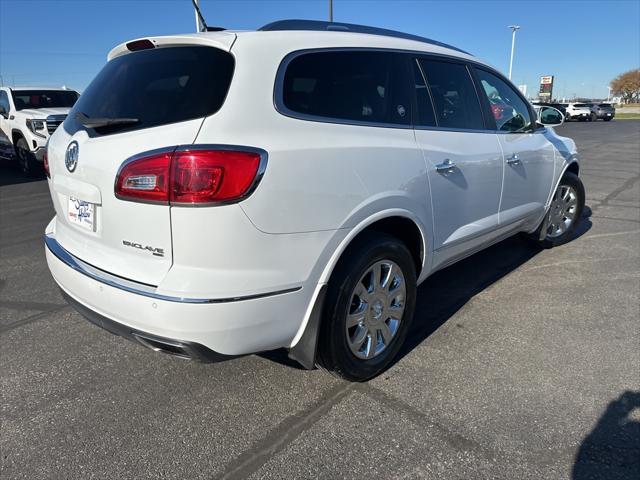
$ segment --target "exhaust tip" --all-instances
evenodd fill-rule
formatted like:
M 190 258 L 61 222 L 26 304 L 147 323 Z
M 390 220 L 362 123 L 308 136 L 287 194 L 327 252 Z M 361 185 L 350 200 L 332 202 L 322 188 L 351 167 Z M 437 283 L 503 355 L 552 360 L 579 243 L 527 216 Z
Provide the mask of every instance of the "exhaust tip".
M 132 333 L 133 337 L 144 346 L 156 352 L 161 352 L 176 357 L 188 360 L 192 359 L 192 356 L 189 351 L 185 346 L 178 343 L 170 343 L 142 336 L 136 333 Z

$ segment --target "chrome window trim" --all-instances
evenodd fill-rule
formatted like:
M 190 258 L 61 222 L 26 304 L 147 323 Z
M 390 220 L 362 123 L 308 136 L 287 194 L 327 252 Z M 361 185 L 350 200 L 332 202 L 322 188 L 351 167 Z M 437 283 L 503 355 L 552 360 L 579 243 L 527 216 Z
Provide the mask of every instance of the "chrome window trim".
M 431 130 L 447 132 L 480 133 L 513 133 L 490 129 L 460 129 L 443 127 L 423 126 L 414 125 L 413 118 L 409 125 L 401 124 L 393 124 L 340 119 L 306 114 L 291 110 L 284 105 L 283 97 L 284 77 L 288 66 L 291 61 L 301 55 L 312 53 L 343 51 L 371 51 L 396 53 L 411 56 L 413 60 L 420 58 L 431 58 L 435 60 L 447 60 L 465 65 L 469 73 L 477 95 L 484 118 L 484 109 L 480 98 L 478 94 L 476 82 L 470 68 L 479 67 L 504 79 L 506 78 L 501 73 L 489 66 L 474 60 L 447 54 L 414 50 L 374 47 L 319 47 L 292 51 L 283 57 L 277 69 L 274 85 L 273 100 L 275 110 L 282 115 L 287 117 L 305 121 L 345 125 L 403 129 L 426 130 Z M 414 96 L 412 91 L 409 95 Z M 538 132 L 535 130 L 529 133 Z
M 114 288 L 138 295 L 164 301 L 191 304 L 208 304 L 225 303 L 256 299 L 295 292 L 301 290 L 301 286 L 265 293 L 223 298 L 194 298 L 165 295 L 157 292 L 157 286 L 137 282 L 113 275 L 84 262 L 70 253 L 57 242 L 52 234 L 45 234 L 44 239 L 45 245 L 52 254 L 68 267 L 96 281 Z

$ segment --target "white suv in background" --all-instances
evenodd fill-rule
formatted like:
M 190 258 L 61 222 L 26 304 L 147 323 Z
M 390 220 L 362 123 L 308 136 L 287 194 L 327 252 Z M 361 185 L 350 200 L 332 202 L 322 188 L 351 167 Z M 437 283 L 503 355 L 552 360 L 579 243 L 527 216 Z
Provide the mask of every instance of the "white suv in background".
M 414 313 L 417 285 L 434 272 L 520 231 L 549 247 L 571 240 L 584 204 L 584 189 L 578 175 L 578 157 L 574 142 L 540 123 L 561 124 L 562 113 L 544 106 L 538 116 L 516 88 L 498 71 L 464 51 L 424 38 L 362 26 L 309 21 L 281 21 L 250 32 L 225 31 L 138 39 L 118 46 L 48 144 L 50 188 L 56 215 L 45 231 L 46 255 L 50 270 L 70 303 L 95 324 L 156 350 L 187 358 L 214 360 L 284 347 L 307 369 L 317 364 L 348 380 L 367 380 L 389 366 L 405 339 Z
M 64 120 L 68 112 L 80 95 L 76 92 L 65 88 L 6 87 L 0 87 L 0 128 L 13 145 L 15 152 L 15 156 L 25 174 L 32 174 L 42 171 L 42 165 L 46 143 L 49 137 Z
M 591 110 L 588 105 L 576 103 L 563 104 L 566 111 L 565 121 L 574 120 L 584 121 L 591 120 Z

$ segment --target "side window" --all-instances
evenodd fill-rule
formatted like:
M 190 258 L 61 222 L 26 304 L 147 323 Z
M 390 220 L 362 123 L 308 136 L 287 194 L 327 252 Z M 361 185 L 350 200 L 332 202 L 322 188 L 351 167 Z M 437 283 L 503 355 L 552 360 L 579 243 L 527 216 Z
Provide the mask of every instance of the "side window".
M 475 88 L 469 72 L 465 66 L 461 64 L 422 59 L 420 63 L 427 80 L 433 99 L 438 126 L 447 128 L 470 129 L 485 129 L 482 112 Z
M 7 93 L 4 91 L 0 91 L 0 106 L 4 107 L 4 111 L 8 113 L 10 109 L 10 107 Z
M 288 65 L 284 77 L 282 99 L 285 107 L 293 112 L 332 119 L 373 123 L 408 125 L 411 119 L 409 85 L 407 77 L 406 57 L 394 53 L 362 51 L 328 51 L 303 54 L 294 58 Z
M 413 61 L 414 79 L 414 84 L 417 106 L 417 110 L 414 120 L 415 126 L 436 126 L 435 116 L 433 106 L 429 92 L 419 67 L 417 61 Z
M 482 69 L 476 69 L 476 73 L 490 104 L 491 112 L 496 122 L 497 129 L 501 131 L 514 132 L 530 130 L 533 126 L 529 109 L 527 105 L 511 86 L 498 77 Z

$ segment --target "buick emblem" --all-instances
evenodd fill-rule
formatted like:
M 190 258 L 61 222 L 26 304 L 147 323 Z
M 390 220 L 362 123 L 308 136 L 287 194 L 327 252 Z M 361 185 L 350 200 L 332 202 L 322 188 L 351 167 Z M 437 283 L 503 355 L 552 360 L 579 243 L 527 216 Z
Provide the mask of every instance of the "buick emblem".
M 77 166 L 78 161 L 79 147 L 78 143 L 75 140 L 68 145 L 65 155 L 65 163 L 66 167 L 69 172 L 74 172 Z

